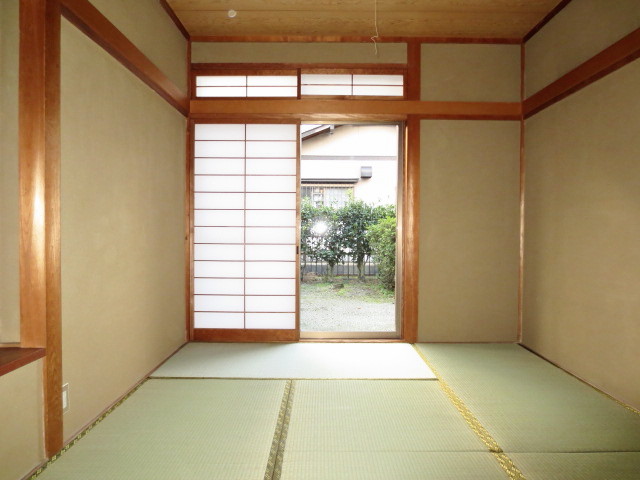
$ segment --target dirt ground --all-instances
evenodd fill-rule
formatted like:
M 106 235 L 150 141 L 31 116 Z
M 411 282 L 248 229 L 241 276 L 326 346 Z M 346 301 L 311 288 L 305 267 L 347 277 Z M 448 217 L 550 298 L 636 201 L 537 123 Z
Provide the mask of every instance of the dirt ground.
M 300 305 L 301 311 L 300 318 L 302 331 L 314 331 L 333 332 L 337 331 L 352 332 L 382 332 L 395 331 L 395 300 L 394 295 L 379 288 L 376 282 L 370 280 L 364 283 L 357 280 L 346 280 L 338 279 L 331 283 L 302 282 L 301 287 Z

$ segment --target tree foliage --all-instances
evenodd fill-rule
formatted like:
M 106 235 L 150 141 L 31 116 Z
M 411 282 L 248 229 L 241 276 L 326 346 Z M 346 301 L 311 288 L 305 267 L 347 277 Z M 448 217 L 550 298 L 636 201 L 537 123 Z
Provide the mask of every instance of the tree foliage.
M 395 205 L 381 205 L 375 206 L 360 200 L 351 200 L 342 206 L 316 206 L 308 199 L 303 199 L 301 209 L 301 235 L 302 271 L 304 272 L 306 257 L 315 258 L 326 262 L 328 266 L 327 275 L 333 275 L 335 267 L 338 263 L 344 261 L 347 256 L 351 257 L 358 267 L 358 278 L 364 281 L 364 265 L 373 252 L 368 231 L 383 219 L 392 218 L 395 226 Z M 319 225 L 324 227 L 322 232 L 314 231 Z M 395 253 L 393 258 L 395 267 Z
M 367 229 L 376 221 L 375 208 L 371 205 L 366 203 L 361 200 L 357 200 L 346 203 L 343 207 L 336 210 L 336 216 L 345 250 L 356 263 L 358 270 L 358 278 L 364 281 L 364 266 L 366 258 L 371 255 L 371 248 L 366 236 Z
M 395 216 L 387 216 L 374 225 L 372 225 L 367 233 L 368 240 L 371 246 L 372 252 L 378 267 L 378 276 L 383 287 L 389 290 L 395 290 L 395 284 L 396 234 L 396 220 Z
M 306 262 L 306 256 L 318 259 L 326 262 L 328 266 L 328 270 L 327 275 L 332 275 L 335 267 L 345 254 L 344 243 L 340 233 L 340 228 L 336 213 L 336 209 L 332 207 L 322 205 L 318 206 L 313 205 L 309 199 L 303 199 L 301 206 L 301 252 L 303 255 L 303 262 Z M 313 230 L 320 225 L 325 227 L 321 233 Z M 305 263 L 303 263 L 302 267 L 304 272 Z

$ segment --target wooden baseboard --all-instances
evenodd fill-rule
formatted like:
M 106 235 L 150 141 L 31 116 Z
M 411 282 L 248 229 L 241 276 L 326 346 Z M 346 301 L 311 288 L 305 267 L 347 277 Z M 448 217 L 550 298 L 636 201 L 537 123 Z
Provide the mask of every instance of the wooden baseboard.
M 151 375 L 155 371 L 168 360 L 186 345 L 189 342 L 185 342 L 161 361 L 157 366 L 150 370 L 140 378 L 136 382 L 114 401 L 110 403 L 110 404 L 91 420 L 84 425 L 67 439 L 65 439 L 65 446 L 73 440 L 74 438 L 85 430 L 115 405 L 137 388 L 142 383 L 148 379 Z
M 519 341 L 518 345 L 540 358 L 585 384 L 626 408 L 640 415 L 640 410 L 637 408 L 627 403 L 597 386 L 579 375 L 565 368 L 524 344 Z
M 299 339 L 298 331 L 294 330 L 251 329 L 194 329 L 194 333 L 193 337 L 195 342 L 297 342 Z

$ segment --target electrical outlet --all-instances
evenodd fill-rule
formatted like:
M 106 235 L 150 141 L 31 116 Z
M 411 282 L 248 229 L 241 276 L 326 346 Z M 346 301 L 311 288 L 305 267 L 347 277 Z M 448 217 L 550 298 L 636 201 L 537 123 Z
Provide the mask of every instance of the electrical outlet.
M 69 409 L 69 384 L 67 383 L 62 386 L 62 401 L 63 413 L 66 413 Z

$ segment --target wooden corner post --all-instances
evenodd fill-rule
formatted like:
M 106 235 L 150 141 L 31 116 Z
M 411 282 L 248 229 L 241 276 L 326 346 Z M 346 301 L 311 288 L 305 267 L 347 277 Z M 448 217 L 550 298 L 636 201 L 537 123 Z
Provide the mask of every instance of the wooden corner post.
M 60 9 L 59 0 L 20 0 L 19 130 L 20 283 L 21 347 L 41 347 L 46 349 L 43 376 L 45 453 L 49 458 L 63 447 L 62 411 L 60 259 Z
M 406 342 L 416 343 L 418 335 L 418 305 L 419 233 L 420 151 L 420 119 L 415 116 L 409 116 L 406 123 L 405 142 L 404 196 L 403 209 L 403 233 L 402 237 L 403 247 L 402 288 L 403 316 L 403 338 Z

